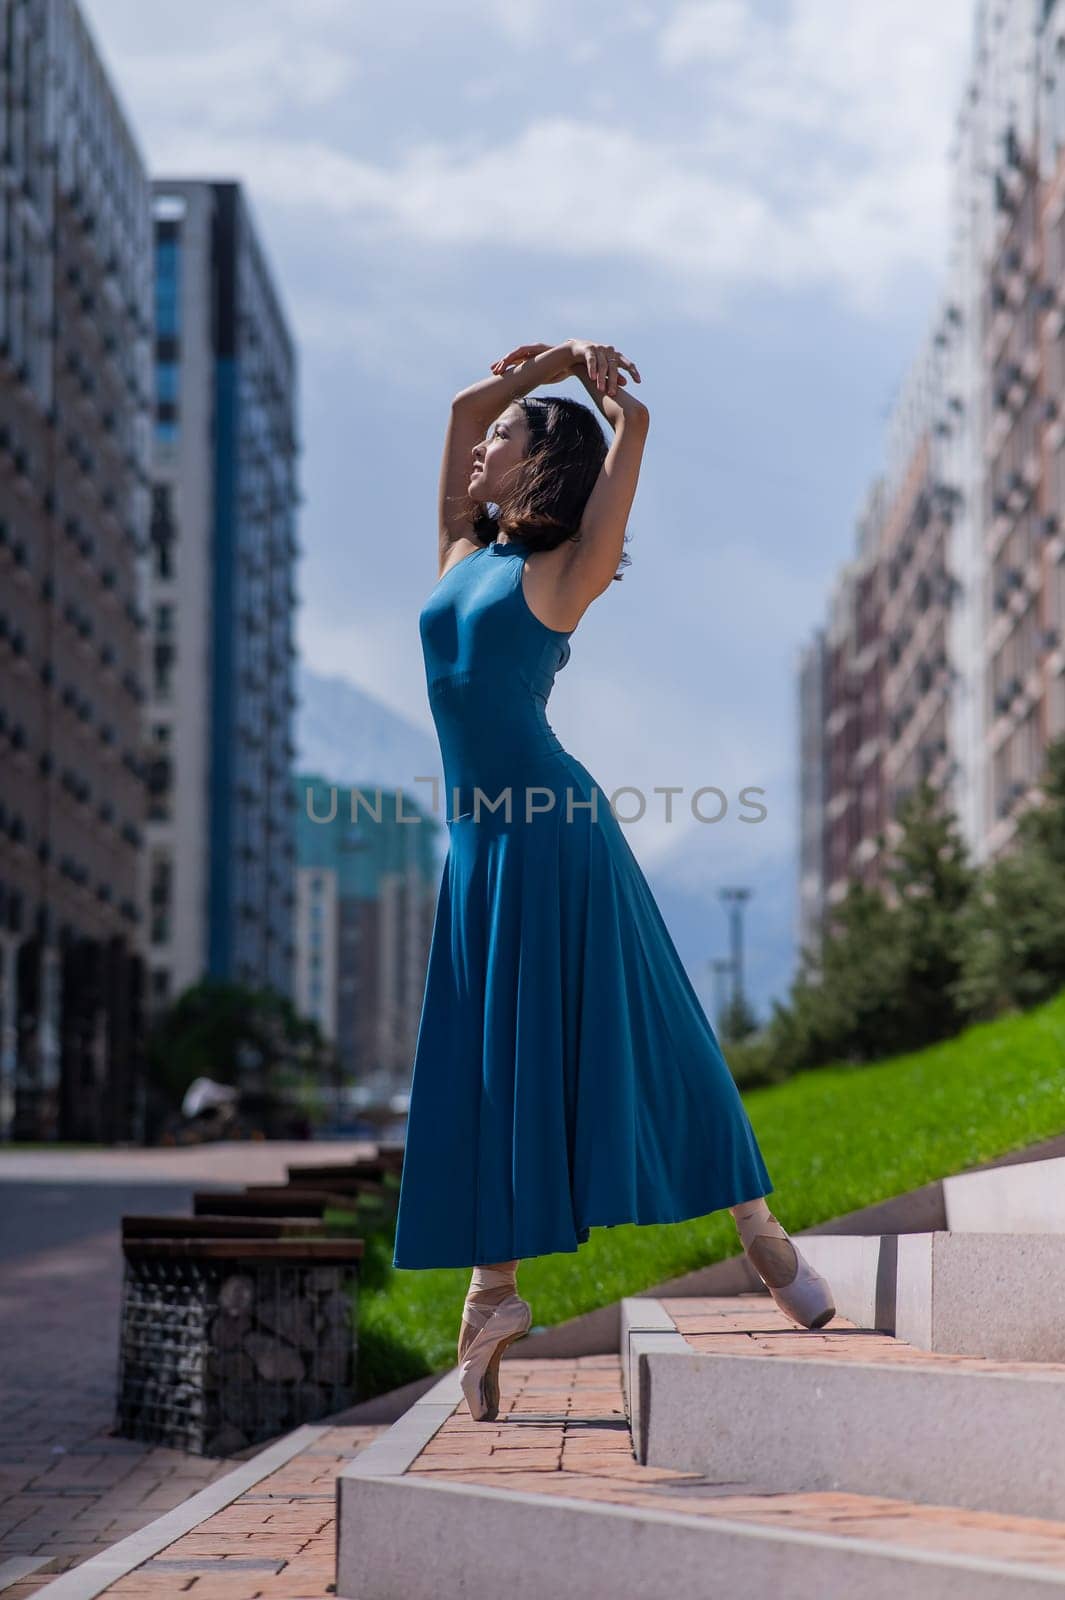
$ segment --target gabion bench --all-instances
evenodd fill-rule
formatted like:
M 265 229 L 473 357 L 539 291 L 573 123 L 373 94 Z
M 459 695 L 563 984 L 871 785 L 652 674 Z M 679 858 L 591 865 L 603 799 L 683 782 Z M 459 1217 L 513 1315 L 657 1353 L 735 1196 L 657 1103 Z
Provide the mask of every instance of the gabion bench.
M 355 1162 L 311 1166 L 291 1163 L 286 1168 L 288 1184 L 295 1186 L 318 1188 L 330 1188 L 336 1179 L 347 1181 L 361 1179 L 380 1183 L 386 1176 L 396 1178 L 401 1177 L 401 1166 L 390 1160 L 373 1160 L 366 1158 Z
M 240 1191 L 196 1191 L 193 1196 L 193 1211 L 196 1216 L 223 1215 L 260 1217 L 283 1216 L 321 1218 L 328 1209 L 353 1211 L 357 1209 L 357 1198 L 351 1195 L 291 1188 L 286 1185 L 250 1187 Z
M 125 1269 L 120 1344 L 116 1433 L 208 1456 L 224 1456 L 352 1405 L 356 1398 L 356 1296 L 363 1240 L 290 1239 L 140 1238 L 127 1235 L 123 1242 Z
M 175 1238 L 278 1239 L 292 1237 L 325 1237 L 325 1222 L 315 1217 L 253 1217 L 205 1216 L 187 1217 L 168 1214 L 130 1214 L 122 1217 L 122 1238 Z

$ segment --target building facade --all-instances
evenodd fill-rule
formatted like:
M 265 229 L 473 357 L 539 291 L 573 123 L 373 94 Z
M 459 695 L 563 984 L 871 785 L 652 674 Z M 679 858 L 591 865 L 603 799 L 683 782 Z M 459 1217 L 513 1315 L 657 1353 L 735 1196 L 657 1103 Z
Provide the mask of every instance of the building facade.
M 384 1101 L 408 1091 L 421 1011 L 439 877 L 440 823 L 402 791 L 340 788 L 315 775 L 295 779 L 298 894 L 296 1004 L 301 1013 L 313 1018 L 336 1047 L 344 1079 Z
M 145 814 L 145 775 L 141 745 L 145 631 L 143 572 L 148 520 L 151 293 L 150 206 L 146 170 L 88 31 L 71 0 L 6 0 L 0 7 L 0 223 L 5 267 L 0 279 L 0 920 L 0 1137 L 106 1139 L 136 1137 L 143 1119 L 143 979 L 139 947 L 138 870 Z
M 292 793 L 297 527 L 296 363 L 294 349 L 244 194 L 236 184 L 157 179 L 153 184 L 155 291 L 155 412 L 149 592 L 152 663 L 147 729 L 150 782 L 148 837 L 142 893 L 147 912 L 151 1004 L 158 1008 L 205 975 L 293 993 L 295 882 Z
M 893 412 L 871 584 L 880 597 L 875 629 L 884 660 L 879 690 L 881 825 L 891 839 L 901 801 L 923 777 L 945 797 L 975 862 L 993 860 L 1011 849 L 1019 815 L 1036 797 L 1046 747 L 1065 727 L 1065 0 L 999 0 L 976 6 L 971 74 L 963 97 L 952 155 L 950 246 L 942 302 Z M 807 926 L 877 854 L 864 823 L 833 850 L 832 835 L 858 777 L 851 758 L 834 766 L 823 757 L 823 782 L 803 782 L 802 837 L 819 843 L 825 870 L 805 875 L 801 916 Z M 802 696 L 802 756 L 828 745 L 830 730 L 847 721 L 855 689 L 850 675 L 828 674 L 821 708 Z

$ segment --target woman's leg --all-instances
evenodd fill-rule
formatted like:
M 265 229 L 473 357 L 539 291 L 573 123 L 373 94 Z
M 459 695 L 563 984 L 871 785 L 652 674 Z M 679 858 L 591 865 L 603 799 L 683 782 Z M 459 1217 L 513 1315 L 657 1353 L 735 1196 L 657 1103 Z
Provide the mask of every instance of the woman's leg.
M 531 1324 L 531 1307 L 517 1294 L 516 1273 L 519 1262 L 515 1261 L 475 1266 L 464 1308 L 458 1347 L 461 1385 L 474 1420 L 492 1421 L 497 1417 L 500 1403 L 498 1372 L 500 1360 L 507 1347 L 528 1332 Z
M 729 1208 L 738 1230 L 745 1252 L 755 1239 L 762 1238 L 776 1243 L 768 1245 L 765 1253 L 768 1263 L 775 1259 L 783 1273 L 784 1282 L 794 1275 L 794 1247 L 790 1245 L 786 1232 L 770 1210 L 764 1196 Z
M 765 1198 L 761 1197 L 729 1208 L 737 1226 L 745 1253 L 780 1308 L 795 1321 L 808 1328 L 820 1328 L 835 1315 L 834 1301 L 827 1281 L 808 1264 L 769 1208 Z
M 494 1264 L 474 1266 L 465 1302 L 458 1343 L 458 1361 L 462 1362 L 470 1345 L 482 1327 L 486 1324 L 495 1308 L 509 1296 L 517 1293 L 516 1276 L 519 1260 Z

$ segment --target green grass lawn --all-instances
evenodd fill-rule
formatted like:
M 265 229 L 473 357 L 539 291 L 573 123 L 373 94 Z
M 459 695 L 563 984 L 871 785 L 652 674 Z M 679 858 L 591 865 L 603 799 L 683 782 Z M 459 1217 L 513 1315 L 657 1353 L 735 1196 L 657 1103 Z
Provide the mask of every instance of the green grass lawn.
M 935 1047 L 872 1065 L 831 1067 L 805 1073 L 782 1085 L 752 1090 L 744 1098 L 775 1187 L 770 1204 L 784 1226 L 794 1232 L 1065 1131 L 1065 993 L 1031 1012 L 981 1024 Z M 737 1231 L 727 1211 L 678 1224 L 595 1228 L 579 1251 L 527 1259 L 519 1268 L 519 1290 L 533 1308 L 533 1325 L 551 1325 L 738 1252 Z M 391 1270 L 391 1234 L 368 1239 L 369 1270 L 359 1309 L 360 1391 L 363 1398 L 455 1364 L 455 1346 L 470 1269 Z

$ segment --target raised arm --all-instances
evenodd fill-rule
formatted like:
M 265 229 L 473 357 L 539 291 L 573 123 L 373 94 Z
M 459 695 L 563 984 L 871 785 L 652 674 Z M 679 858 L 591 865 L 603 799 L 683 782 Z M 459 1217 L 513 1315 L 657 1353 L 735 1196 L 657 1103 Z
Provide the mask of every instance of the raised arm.
M 605 591 L 613 580 L 622 556 L 626 527 L 636 491 L 649 424 L 648 408 L 622 386 L 625 378 L 619 374 L 617 391 L 604 390 L 582 365 L 576 374 L 614 431 L 614 438 L 583 513 L 578 537 L 565 564 L 563 576 L 568 591 L 574 592 L 585 605 Z
M 439 563 L 441 571 L 452 563 L 449 558 L 456 544 L 467 543 L 466 555 L 477 546 L 468 512 L 467 495 L 474 447 L 482 440 L 489 425 L 510 403 L 544 384 L 557 382 L 573 373 L 576 356 L 573 340 L 553 347 L 540 347 L 538 354 L 515 371 L 497 372 L 457 393 L 452 400 L 444 447 L 439 488 Z
M 624 535 L 637 485 L 649 423 L 648 408 L 627 391 L 626 370 L 638 384 L 642 379 L 636 366 L 612 346 L 578 339 L 567 341 L 573 356 L 566 375 L 578 376 L 615 435 L 582 516 L 578 539 L 558 550 L 559 564 L 554 566 L 552 591 L 569 615 L 581 615 L 588 605 L 608 588 L 614 578 L 623 553 Z M 517 363 L 515 376 L 532 378 L 537 362 L 551 359 L 558 351 L 543 345 L 522 345 L 493 365 L 493 371 L 501 375 Z

